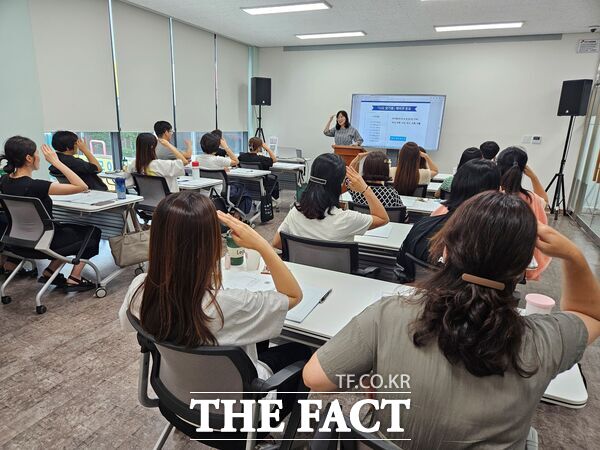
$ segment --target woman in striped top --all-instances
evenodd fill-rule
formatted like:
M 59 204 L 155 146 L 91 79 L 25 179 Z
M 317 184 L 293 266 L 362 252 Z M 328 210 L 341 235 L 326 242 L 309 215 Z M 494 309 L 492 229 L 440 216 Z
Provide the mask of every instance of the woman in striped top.
M 333 137 L 335 145 L 362 145 L 363 140 L 359 133 L 350 123 L 347 112 L 341 109 L 336 116 L 332 115 L 329 119 L 323 132 L 326 136 Z M 335 127 L 329 128 L 334 117 L 338 117 Z

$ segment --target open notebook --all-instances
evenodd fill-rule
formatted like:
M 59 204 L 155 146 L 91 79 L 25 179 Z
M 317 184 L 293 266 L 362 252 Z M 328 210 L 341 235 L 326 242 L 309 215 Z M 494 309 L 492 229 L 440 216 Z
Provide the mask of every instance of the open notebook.
M 270 275 L 265 275 L 254 272 L 236 271 L 224 271 L 223 282 L 223 288 L 228 289 L 246 289 L 254 292 L 268 290 L 275 290 L 274 284 Z M 291 321 L 299 323 L 303 321 L 317 305 L 320 301 L 326 297 L 329 290 L 304 284 L 301 284 L 303 295 L 302 301 L 294 308 L 287 313 L 286 318 Z

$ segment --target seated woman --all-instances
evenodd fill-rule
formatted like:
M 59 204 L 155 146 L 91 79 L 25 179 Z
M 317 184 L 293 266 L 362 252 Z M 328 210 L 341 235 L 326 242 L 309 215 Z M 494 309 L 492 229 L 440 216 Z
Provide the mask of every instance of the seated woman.
M 384 184 L 392 180 L 389 175 L 390 169 L 390 161 L 382 151 L 375 151 L 361 153 L 356 156 L 349 166 L 361 174 L 359 167 L 362 160 L 362 177 L 375 195 L 385 207 L 394 207 L 403 206 L 400 194 L 391 186 Z M 353 202 L 362 205 L 366 205 L 366 198 L 359 192 L 350 190 Z
M 397 167 L 392 170 L 393 175 L 393 187 L 402 195 L 412 196 L 419 185 L 427 185 L 438 172 L 438 168 L 428 155 L 420 151 L 418 145 L 413 142 L 406 142 L 399 152 Z M 425 160 L 425 168 L 420 168 L 421 162 L 421 158 Z
M 33 172 L 39 169 L 40 157 L 34 142 L 26 137 L 15 136 L 8 139 L 4 146 L 4 155 L 2 159 L 6 159 L 7 163 L 4 169 L 6 173 L 0 180 L 0 190 L 3 194 L 38 198 L 51 217 L 53 204 L 50 195 L 65 195 L 83 192 L 88 188 L 81 178 L 65 165 L 51 148 L 45 144 L 40 147 L 47 162 L 57 170 L 68 180 L 69 184 L 64 184 L 33 178 Z M 61 255 L 68 256 L 76 255 L 81 247 L 87 234 L 87 230 L 79 225 L 54 223 L 55 230 L 53 239 L 50 245 L 50 249 Z M 64 288 L 66 292 L 84 291 L 96 288 L 96 284 L 80 276 L 86 263 L 81 262 L 73 267 L 70 275 L 67 280 L 61 273 L 54 279 L 52 284 Z M 81 257 L 85 259 L 89 259 L 98 254 L 101 230 L 96 227 Z M 45 283 L 61 265 L 61 261 L 52 259 L 50 263 L 38 281 Z M 14 263 L 9 262 L 9 266 L 5 266 L 6 271 L 14 269 Z
M 136 139 L 136 157 L 128 167 L 128 171 L 144 175 L 165 177 L 170 193 L 179 192 L 179 188 L 177 182 L 177 177 L 186 175 L 184 167 L 188 162 L 185 156 L 166 139 L 157 139 L 152 133 L 140 133 Z M 165 159 L 158 159 L 156 153 L 156 146 L 159 141 L 163 146 L 173 153 L 176 158 L 171 160 Z
M 277 160 L 276 156 L 266 143 L 264 143 L 259 137 L 253 137 L 249 139 L 249 151 L 245 153 L 241 153 L 238 158 L 240 163 L 258 163 L 260 170 L 270 170 L 273 165 Z M 279 199 L 279 186 L 277 182 L 277 176 L 273 174 L 269 174 L 264 178 L 265 182 L 265 188 L 268 192 L 272 190 L 272 198 Z M 267 156 L 263 155 L 263 149 L 269 155 Z
M 355 380 L 371 371 L 385 381 L 404 373 L 410 377 L 410 403 L 410 410 L 402 410 L 401 423 L 404 433 L 389 433 L 391 406 L 375 411 L 375 419 L 381 421 L 379 430 L 389 438 L 411 438 L 401 444 L 409 449 L 462 448 L 524 449 L 536 408 L 547 386 L 556 375 L 569 369 L 580 360 L 586 347 L 600 336 L 600 285 L 579 249 L 565 237 L 548 226 L 538 224 L 528 205 L 518 197 L 498 192 L 485 192 L 462 204 L 433 241 L 436 253 L 444 255 L 444 265 L 407 298 L 399 295 L 384 298 L 368 307 L 314 354 L 303 370 L 304 383 L 314 391 L 333 391 L 350 373 Z M 564 260 L 561 306 L 563 312 L 522 316 L 517 309 L 518 298 L 513 295 L 516 284 L 531 260 L 536 245 L 541 251 Z M 377 389 L 377 398 L 396 398 L 394 383 L 383 383 L 383 387 Z
M 476 159 L 463 164 L 458 170 L 452 181 L 452 195 L 449 200 L 445 201 L 432 213 L 431 217 L 424 218 L 414 224 L 404 241 L 397 257 L 397 264 L 403 269 L 395 272 L 403 283 L 414 281 L 415 271 L 414 262 L 405 255 L 408 253 L 422 261 L 436 265 L 437 261 L 432 261 L 429 254 L 431 239 L 444 225 L 450 217 L 465 201 L 482 192 L 490 190 L 498 191 L 500 187 L 500 172 L 495 163 L 482 159 Z
M 475 147 L 470 147 L 463 151 L 458 165 L 457 170 L 463 165 L 469 161 L 475 159 L 483 159 L 482 153 L 480 149 Z M 435 195 L 436 199 L 441 197 L 441 191 L 443 191 L 450 194 L 453 177 L 452 175 L 444 179 L 439 189 L 436 191 Z
M 259 378 L 264 379 L 295 361 L 306 360 L 310 355 L 310 350 L 301 344 L 289 343 L 269 348 L 267 340 L 280 336 L 287 311 L 299 304 L 302 298 L 302 291 L 293 275 L 268 243 L 256 231 L 229 215 L 216 211 L 209 197 L 198 192 L 186 191 L 165 197 L 158 205 L 154 213 L 150 239 L 148 272 L 138 276 L 132 281 L 119 312 L 121 327 L 127 331 L 134 331 L 127 318 L 127 309 L 140 320 L 141 326 L 159 341 L 166 341 L 191 348 L 204 345 L 241 346 L 255 365 Z M 231 229 L 235 242 L 241 247 L 258 251 L 270 270 L 276 290 L 252 292 L 244 289 L 223 289 L 221 262 L 222 241 L 219 221 Z
M 530 206 L 538 221 L 544 224 L 548 224 L 548 221 L 545 209 L 548 199 L 543 187 L 537 176 L 529 166 L 527 166 L 528 158 L 527 153 L 521 148 L 515 146 L 504 149 L 497 157 L 497 163 L 501 173 L 501 187 L 507 193 L 519 196 Z M 549 265 L 551 258 L 536 249 L 532 263 L 526 273 L 526 280 L 539 280 L 541 275 Z M 531 180 L 534 192 L 530 192 L 522 187 L 522 181 L 523 175 L 528 176 Z
M 273 246 L 280 249 L 281 245 L 280 231 L 296 236 L 321 240 L 343 242 L 352 242 L 355 235 L 363 235 L 367 230 L 379 227 L 388 223 L 389 219 L 387 212 L 373 191 L 353 168 L 345 166 L 343 159 L 338 154 L 328 153 L 317 156 L 312 165 L 308 185 L 301 198 L 291 209 L 279 228 L 273 240 Z M 339 200 L 346 175 L 348 179 L 348 186 L 352 190 L 363 194 L 369 207 L 370 215 L 348 210 L 339 209 Z

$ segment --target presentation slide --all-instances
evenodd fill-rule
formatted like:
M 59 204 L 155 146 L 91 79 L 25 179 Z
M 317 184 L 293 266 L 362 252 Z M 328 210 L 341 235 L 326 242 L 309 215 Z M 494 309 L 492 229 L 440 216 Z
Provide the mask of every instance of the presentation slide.
M 352 99 L 351 124 L 356 128 L 364 139 L 363 146 L 390 149 L 401 148 L 405 142 L 415 142 L 429 152 L 438 150 L 446 96 L 442 95 L 387 95 L 353 94 Z

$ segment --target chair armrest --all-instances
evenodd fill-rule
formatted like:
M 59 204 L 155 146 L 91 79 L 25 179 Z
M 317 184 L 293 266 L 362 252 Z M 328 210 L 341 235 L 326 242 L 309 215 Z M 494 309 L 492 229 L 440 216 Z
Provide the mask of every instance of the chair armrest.
M 408 276 L 403 270 L 399 268 L 395 268 L 393 271 L 394 274 L 400 283 L 402 284 L 414 282 L 415 278 L 413 277 Z
M 267 393 L 280 387 L 282 384 L 300 376 L 306 362 L 307 361 L 297 361 L 274 374 L 266 380 L 256 378 L 252 383 L 252 391 Z
M 373 266 L 370 266 L 363 269 L 358 269 L 352 273 L 356 275 L 367 277 L 373 276 L 379 273 L 381 268 Z

